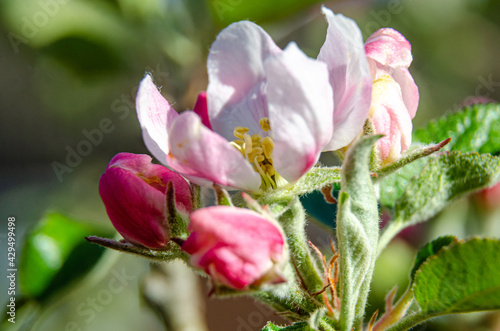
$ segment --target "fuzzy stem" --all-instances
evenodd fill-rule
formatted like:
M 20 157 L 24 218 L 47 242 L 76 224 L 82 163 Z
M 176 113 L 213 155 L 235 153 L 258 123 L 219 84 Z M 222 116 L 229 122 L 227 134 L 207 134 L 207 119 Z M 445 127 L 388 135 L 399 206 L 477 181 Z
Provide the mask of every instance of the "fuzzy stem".
M 318 270 L 316 262 L 310 252 L 310 248 L 308 242 L 305 231 L 305 212 L 298 198 L 294 197 L 287 205 L 279 218 L 280 221 L 283 226 L 288 239 L 288 243 L 292 260 L 301 279 L 304 283 L 305 288 L 309 294 L 320 291 L 323 287 L 323 278 Z M 282 209 L 284 206 L 280 204 Z

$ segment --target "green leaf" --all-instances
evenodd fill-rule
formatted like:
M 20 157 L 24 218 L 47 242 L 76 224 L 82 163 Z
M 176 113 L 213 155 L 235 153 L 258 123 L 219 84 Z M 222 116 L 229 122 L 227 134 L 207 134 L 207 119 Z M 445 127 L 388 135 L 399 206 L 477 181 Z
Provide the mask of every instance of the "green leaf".
M 282 18 L 300 11 L 313 4 L 320 2 L 319 0 L 276 0 L 272 1 L 262 0 L 254 0 L 250 1 L 238 0 L 210 0 L 210 7 L 214 21 L 221 25 L 225 26 L 231 23 L 243 20 L 250 20 L 259 23 L 264 21 L 275 20 Z
M 500 177 L 500 158 L 485 154 L 481 155 L 474 153 L 463 154 L 459 152 L 452 152 L 430 160 L 419 175 L 411 180 L 403 196 L 395 203 L 395 222 L 403 222 L 408 225 L 414 224 L 425 221 L 436 214 L 452 201 L 467 194 L 494 184 Z
M 337 215 L 337 235 L 340 265 L 339 291 L 341 295 L 341 311 L 340 316 L 341 330 L 350 330 L 361 322 L 363 318 L 370 283 L 372 276 L 376 254 L 378 235 L 378 214 L 377 203 L 369 169 L 369 164 L 372 147 L 380 136 L 366 136 L 357 140 L 347 153 L 342 169 L 342 190 L 339 196 L 339 207 Z
M 423 313 L 433 316 L 456 313 L 500 309 L 500 240 L 474 238 L 464 242 L 458 242 L 444 248 L 437 254 L 429 258 L 419 269 L 415 274 L 414 289 L 415 297 Z
M 497 154 L 500 150 L 500 105 L 496 104 L 477 104 L 463 109 L 455 113 L 442 117 L 439 119 L 431 122 L 426 126 L 415 131 L 413 137 L 413 144 L 430 144 L 439 142 L 448 138 L 452 138 L 451 142 L 443 150 L 453 151 L 470 152 L 475 151 L 481 153 Z M 393 207 L 396 200 L 402 196 L 410 179 L 419 173 L 427 161 L 427 159 L 420 159 L 398 170 L 397 172 L 386 177 L 380 182 L 380 204 L 390 207 Z
M 465 108 L 457 112 L 429 123 L 427 126 L 416 131 L 414 135 L 415 141 L 428 144 L 441 141 L 447 138 L 453 138 L 445 149 L 452 151 L 459 151 L 464 152 L 475 151 L 481 153 L 497 154 L 500 150 L 500 105 L 496 104 L 477 104 Z
M 312 330 L 307 322 L 302 322 L 296 323 L 290 326 L 286 326 L 282 327 L 274 325 L 272 322 L 268 322 L 268 324 L 260 331 L 314 331 Z
M 58 213 L 48 213 L 28 235 L 25 244 L 19 265 L 20 277 L 20 288 L 25 297 L 34 298 L 38 300 L 44 300 L 57 291 L 83 275 L 94 266 L 104 252 L 103 248 L 89 244 L 85 241 L 84 237 L 97 232 L 94 228 L 79 222 L 74 221 Z
M 385 206 L 393 207 L 395 203 L 404 193 L 408 184 L 412 178 L 420 173 L 428 160 L 426 159 L 420 159 L 411 163 L 400 169 L 394 173 L 386 177 L 381 181 L 379 186 L 380 192 L 380 203 Z
M 385 247 L 392 238 L 404 228 L 427 220 L 437 214 L 451 202 L 473 192 L 495 184 L 500 177 L 500 158 L 486 154 L 451 152 L 430 160 L 421 173 L 410 181 L 403 196 L 395 202 L 395 219 L 386 226 L 379 241 L 379 252 Z
M 457 238 L 454 236 L 442 236 L 430 242 L 425 245 L 419 250 L 415 259 L 414 265 L 410 273 L 410 280 L 413 284 L 415 274 L 422 264 L 426 261 L 432 256 L 436 255 L 443 247 L 446 247 L 455 242 L 457 242 Z

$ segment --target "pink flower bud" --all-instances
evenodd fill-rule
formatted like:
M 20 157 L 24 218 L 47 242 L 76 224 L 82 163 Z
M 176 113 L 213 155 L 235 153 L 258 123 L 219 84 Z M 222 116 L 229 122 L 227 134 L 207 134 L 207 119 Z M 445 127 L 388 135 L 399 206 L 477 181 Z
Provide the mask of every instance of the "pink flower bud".
M 285 259 L 285 237 L 277 224 L 254 211 L 246 209 L 224 206 L 215 206 L 197 210 L 190 215 L 191 220 L 188 230 L 192 232 L 181 248 L 191 255 L 190 263 L 195 267 L 203 269 L 213 280 L 216 285 L 224 285 L 231 288 L 242 290 L 248 290 L 250 286 L 256 287 L 265 283 L 278 283 L 286 281 L 280 274 L 280 267 Z
M 411 145 L 412 120 L 416 113 L 419 99 L 418 89 L 408 69 L 412 61 L 411 45 L 398 31 L 388 28 L 378 30 L 369 37 L 364 45 L 373 81 L 372 102 L 369 115 L 373 122 L 376 133 L 385 135 L 377 144 L 380 159 L 384 163 L 391 163 L 397 160 Z
M 166 222 L 166 199 L 165 194 L 168 182 L 172 182 L 177 208 L 180 212 L 186 213 L 192 211 L 192 204 L 190 186 L 182 176 L 160 165 L 152 164 L 150 156 L 127 153 L 118 153 L 109 163 L 99 182 L 99 192 L 105 206 L 108 215 L 115 228 L 127 241 L 154 249 L 160 249 L 166 246 L 170 238 L 169 226 Z
M 411 144 L 412 122 L 404 103 L 401 95 L 401 91 L 398 84 L 389 76 L 384 76 L 373 83 L 372 96 L 372 102 L 369 113 L 371 119 L 376 133 L 385 135 L 376 144 L 377 149 L 380 160 L 384 163 L 392 163 L 399 159 L 401 153 L 407 150 Z

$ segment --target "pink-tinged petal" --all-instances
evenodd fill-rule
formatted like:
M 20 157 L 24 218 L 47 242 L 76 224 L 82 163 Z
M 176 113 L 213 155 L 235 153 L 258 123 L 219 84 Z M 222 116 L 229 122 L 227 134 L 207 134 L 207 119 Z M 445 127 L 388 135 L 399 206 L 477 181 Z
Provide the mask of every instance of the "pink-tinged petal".
M 370 110 L 370 114 L 376 133 L 386 135 L 377 142 L 377 147 L 380 159 L 385 163 L 391 163 L 399 159 L 401 153 L 407 150 L 411 144 L 412 122 L 402 98 L 401 90 L 398 84 L 388 76 L 386 76 L 374 82 L 373 95 L 373 102 Z
M 137 114 L 141 127 L 144 141 L 149 151 L 162 163 L 166 163 L 166 156 L 169 152 L 168 133 L 168 129 L 178 114 L 170 105 L 160 93 L 152 80 L 151 76 L 146 75 L 139 85 L 136 101 L 136 106 Z
M 198 94 L 197 100 L 193 109 L 194 112 L 201 118 L 202 124 L 206 126 L 207 128 L 212 129 L 212 128 L 208 114 L 207 101 L 207 94 L 205 91 Z
M 373 33 L 367 40 L 365 44 L 365 49 L 367 57 L 372 59 L 384 66 L 395 68 L 404 67 L 408 68 L 412 62 L 411 45 L 406 39 L 406 38 L 397 31 L 390 28 L 382 28 Z
M 234 126 L 246 126 L 254 133 L 262 133 L 258 120 L 267 116 L 267 110 L 264 92 L 265 76 L 264 63 L 266 59 L 280 53 L 281 49 L 276 46 L 268 34 L 261 28 L 255 24 L 247 21 L 232 24 L 221 32 L 211 47 L 207 62 L 208 73 L 210 82 L 207 89 L 208 109 L 210 119 L 213 129 L 227 139 L 232 141 Z
M 392 76 L 395 81 L 400 85 L 401 90 L 403 99 L 410 116 L 412 119 L 415 117 L 419 102 L 419 92 L 418 88 L 413 79 L 413 78 L 408 69 L 404 68 L 399 68 L 394 71 Z
M 216 206 L 197 210 L 189 216 L 191 220 L 188 230 L 192 232 L 181 248 L 192 256 L 190 261 L 193 266 L 203 269 L 216 283 L 240 290 L 248 289 L 250 285 L 258 285 L 259 279 L 271 283 L 284 280 L 275 273 L 275 266 L 281 263 L 285 257 L 285 240 L 282 232 L 276 224 L 253 211 L 246 209 L 223 206 Z
M 326 63 L 328 67 L 330 78 L 330 82 L 333 88 L 334 105 L 333 126 L 333 134 L 330 142 L 325 147 L 323 151 L 336 150 L 347 145 L 359 134 L 368 115 L 371 99 L 372 80 L 364 48 L 361 32 L 354 21 L 339 14 L 335 14 L 323 6 L 322 10 L 328 22 L 328 28 L 325 42 L 320 51 L 318 59 Z
M 182 113 L 170 128 L 170 153 L 167 157 L 167 162 L 171 168 L 200 184 L 215 183 L 226 187 L 257 192 L 261 183 L 260 175 L 254 171 L 251 165 L 234 146 L 230 145 L 226 139 L 202 125 L 200 118 L 195 113 L 187 111 Z
M 267 73 L 267 84 L 266 89 L 269 111 L 269 117 L 274 145 L 273 155 L 274 167 L 279 174 L 288 181 L 293 183 L 309 170 L 318 160 L 322 149 L 330 140 L 332 133 L 333 111 L 333 98 L 326 64 L 322 62 L 308 58 L 293 42 L 281 54 L 267 60 L 265 66 Z

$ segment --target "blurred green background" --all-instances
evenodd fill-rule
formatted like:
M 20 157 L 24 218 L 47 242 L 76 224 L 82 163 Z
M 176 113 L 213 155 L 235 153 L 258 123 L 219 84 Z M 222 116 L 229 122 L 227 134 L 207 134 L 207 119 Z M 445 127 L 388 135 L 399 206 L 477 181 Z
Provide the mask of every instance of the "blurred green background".
M 412 43 L 414 60 L 410 70 L 420 90 L 420 106 L 413 124 L 417 127 L 440 115 L 453 112 L 463 105 L 481 101 L 500 101 L 500 2 L 495 0 L 444 0 L 334 1 L 322 2 L 315 0 L 105 0 L 1 0 L 0 5 L 0 97 L 1 104 L 0 154 L 4 160 L 1 165 L 0 209 L 2 213 L 0 244 L 3 252 L 6 248 L 7 216 L 16 216 L 16 263 L 20 263 L 25 233 L 53 211 L 88 227 L 81 235 L 102 234 L 114 235 L 98 195 L 98 179 L 111 157 L 119 152 L 147 153 L 133 107 L 138 84 L 146 72 L 151 73 L 165 96 L 178 111 L 192 108 L 197 93 L 206 88 L 206 57 L 210 46 L 219 31 L 233 21 L 248 19 L 261 25 L 282 48 L 292 40 L 311 57 L 316 57 L 325 38 L 326 24 L 320 12 L 321 4 L 356 20 L 365 38 L 377 29 L 388 26 L 399 30 Z M 79 293 L 65 286 L 51 300 L 43 303 L 43 317 L 37 328 L 41 330 L 63 330 L 69 321 L 76 321 L 81 330 L 136 329 L 161 330 L 161 324 L 139 298 L 137 284 L 148 272 L 148 263 L 137 258 L 107 253 L 110 267 Z M 371 311 L 383 302 L 383 297 L 395 282 L 404 285 L 415 250 L 422 242 L 447 232 L 461 237 L 486 231 L 484 227 L 471 226 L 471 219 L 496 220 L 499 213 L 480 211 L 476 200 L 457 203 L 434 222 L 414 230 L 406 240 L 399 240 L 381 257 L 375 278 Z M 250 299 L 237 303 L 212 299 L 206 307 L 209 330 L 246 330 L 248 324 L 255 330 L 268 319 L 280 320 L 258 309 Z M 90 321 L 78 313 L 78 304 L 97 294 L 115 270 L 133 270 L 135 279 Z M 500 325 L 499 316 L 475 314 L 451 320 L 445 319 L 425 325 L 426 330 L 489 330 Z M 1 277 L 0 302 L 7 302 L 7 279 Z M 69 283 L 83 271 L 71 268 L 64 274 Z M 322 236 L 321 229 L 310 226 L 313 239 Z M 7 260 L 4 256 L 0 261 L 1 270 L 7 270 Z M 490 235 L 499 235 L 498 227 L 488 228 Z M 80 279 L 72 283 L 83 287 Z

